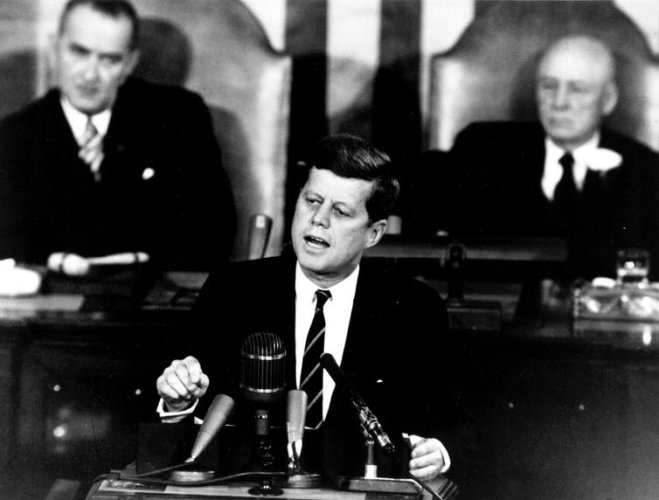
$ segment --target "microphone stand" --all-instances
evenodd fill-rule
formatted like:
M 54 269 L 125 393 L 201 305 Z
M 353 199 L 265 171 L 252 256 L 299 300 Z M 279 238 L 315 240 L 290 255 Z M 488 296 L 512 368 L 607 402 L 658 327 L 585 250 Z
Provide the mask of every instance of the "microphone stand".
M 374 413 L 370 410 L 358 392 L 340 368 L 331 354 L 325 352 L 320 359 L 320 364 L 330 375 L 337 385 L 346 389 L 351 402 L 357 412 L 363 431 L 366 436 L 367 458 L 365 477 L 345 480 L 339 487 L 347 490 L 386 493 L 409 494 L 420 494 L 423 488 L 437 500 L 445 500 L 457 494 L 457 488 L 449 490 L 450 496 L 441 496 L 431 488 L 423 481 L 415 477 L 402 463 L 396 452 L 396 448 L 382 427 Z M 388 454 L 409 479 L 385 478 L 378 478 L 374 462 L 374 446 L 376 441 L 380 449 Z M 453 482 L 448 481 L 452 487 Z M 377 477 L 369 477 L 373 475 Z
M 377 478 L 377 465 L 375 461 L 375 441 L 364 429 L 365 436 L 365 440 L 367 455 L 364 472 L 364 478 L 371 479 Z
M 376 441 L 368 430 L 366 423 L 362 422 L 362 427 L 365 439 L 366 457 L 363 476 L 355 478 L 345 478 L 339 488 L 351 491 L 361 491 L 379 493 L 387 493 L 409 495 L 417 495 L 421 493 L 422 489 L 415 480 L 403 478 L 392 478 L 378 477 L 378 467 L 375 458 Z M 391 455 L 399 465 L 394 447 L 380 447 Z
M 258 459 L 260 469 L 264 472 L 274 473 L 274 456 L 272 452 L 272 444 L 270 435 L 269 414 L 268 410 L 257 409 L 255 414 L 257 443 L 256 441 L 256 452 Z M 273 477 L 269 474 L 262 476 L 260 484 L 249 489 L 248 492 L 252 495 L 258 495 L 277 496 L 283 494 L 283 490 L 273 485 Z

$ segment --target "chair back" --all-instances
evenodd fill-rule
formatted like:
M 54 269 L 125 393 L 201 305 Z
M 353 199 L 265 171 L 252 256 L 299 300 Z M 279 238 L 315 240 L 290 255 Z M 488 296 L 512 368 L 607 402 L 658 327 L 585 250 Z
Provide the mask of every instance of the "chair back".
M 233 260 L 247 259 L 249 252 L 250 218 L 255 212 L 272 218 L 272 229 L 265 254 L 276 255 L 280 253 L 283 239 L 290 86 L 291 76 L 291 58 L 273 49 L 262 26 L 247 7 L 237 0 L 141 0 L 137 6 L 144 23 L 140 43 L 142 56 L 135 75 L 160 83 L 183 85 L 200 93 L 210 108 L 218 141 L 223 151 L 223 161 L 235 196 L 238 221 Z
M 537 120 L 534 91 L 534 78 L 538 60 L 543 50 L 554 40 L 569 34 L 586 34 L 600 39 L 611 47 L 617 62 L 620 97 L 616 110 L 605 120 L 605 125 L 635 138 L 659 150 L 659 60 L 652 53 L 643 35 L 636 25 L 611 2 L 595 1 L 583 2 L 527 1 L 478 2 L 475 17 L 452 49 L 445 53 L 434 56 L 431 65 L 431 102 L 428 146 L 432 149 L 450 149 L 458 132 L 473 121 L 508 120 Z

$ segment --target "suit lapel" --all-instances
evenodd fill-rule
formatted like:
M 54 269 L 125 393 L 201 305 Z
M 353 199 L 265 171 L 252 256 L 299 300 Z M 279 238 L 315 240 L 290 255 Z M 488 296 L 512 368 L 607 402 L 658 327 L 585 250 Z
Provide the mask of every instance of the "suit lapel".
M 296 303 L 295 284 L 295 274 L 296 260 L 293 256 L 285 255 L 281 259 L 274 276 L 273 283 L 279 283 L 283 286 L 277 290 L 278 299 L 274 301 L 276 309 L 272 311 L 273 317 L 277 317 L 275 329 L 282 339 L 287 351 L 286 377 L 288 387 L 296 387 L 295 378 L 296 355 L 295 348 L 295 307 Z
M 45 158 L 44 167 L 49 174 L 49 182 L 66 185 L 68 190 L 81 184 L 91 183 L 92 176 L 88 168 L 78 157 L 78 145 L 60 104 L 60 93 L 53 90 L 46 98 L 46 114 L 48 118 L 44 135 L 47 139 L 44 145 Z
M 376 333 L 382 331 L 382 322 L 387 308 L 386 304 L 382 299 L 382 290 L 373 284 L 368 266 L 362 262 L 355 295 L 341 366 L 346 375 L 355 385 L 359 389 L 363 384 L 365 374 L 376 376 L 372 371 L 373 365 L 372 360 L 374 355 L 373 347 L 377 341 Z M 332 396 L 330 407 L 330 414 L 334 413 L 337 407 L 345 406 L 345 402 L 336 401 L 335 398 L 343 396 L 335 390 Z
M 539 127 L 534 128 L 531 140 L 532 147 L 530 149 L 530 155 L 528 167 L 533 176 L 531 180 L 537 194 L 546 200 L 542 191 L 541 184 L 544 171 L 544 167 L 546 155 L 545 136 L 543 130 Z

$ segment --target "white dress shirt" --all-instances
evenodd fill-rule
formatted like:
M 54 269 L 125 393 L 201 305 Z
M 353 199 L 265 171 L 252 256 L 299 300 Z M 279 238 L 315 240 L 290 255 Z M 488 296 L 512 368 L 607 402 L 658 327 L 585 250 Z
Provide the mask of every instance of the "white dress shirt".
M 541 184 L 543 192 L 549 201 L 553 201 L 556 187 L 563 175 L 563 168 L 558 161 L 567 151 L 555 144 L 551 139 L 545 138 L 545 152 L 546 150 L 544 169 Z M 572 151 L 571 152 L 574 159 L 573 172 L 576 188 L 581 191 L 584 185 L 589 166 L 587 160 L 594 150 L 598 148 L 600 138 L 600 134 L 596 133 L 590 140 Z
M 332 354 L 339 366 L 343 356 L 359 273 L 359 265 L 355 270 L 344 280 L 328 289 L 332 296 L 324 305 L 324 312 L 326 327 L 324 338 L 324 352 Z M 295 284 L 296 298 L 295 316 L 296 380 L 297 387 L 299 387 L 306 339 L 315 311 L 316 298 L 315 293 L 319 288 L 304 275 L 299 263 L 296 266 Z M 323 369 L 323 403 L 322 414 L 324 420 L 327 414 L 331 397 L 335 387 L 335 383 L 327 372 Z
M 60 101 L 63 111 L 75 138 L 80 146 L 84 136 L 89 115 L 83 113 L 74 107 L 66 98 L 62 97 Z M 111 117 L 111 110 L 107 109 L 99 113 L 92 115 L 91 119 L 100 136 L 104 138 L 107 133 Z

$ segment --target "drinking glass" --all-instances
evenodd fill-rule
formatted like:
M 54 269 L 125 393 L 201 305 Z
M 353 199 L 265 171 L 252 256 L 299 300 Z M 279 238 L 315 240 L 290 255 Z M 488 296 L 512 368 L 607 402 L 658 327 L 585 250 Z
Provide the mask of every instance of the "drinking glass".
M 639 285 L 648 283 L 649 263 L 650 259 L 648 250 L 636 248 L 626 248 L 617 251 L 616 263 L 617 279 L 619 284 L 628 285 Z

